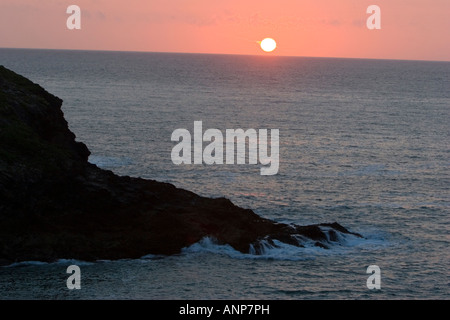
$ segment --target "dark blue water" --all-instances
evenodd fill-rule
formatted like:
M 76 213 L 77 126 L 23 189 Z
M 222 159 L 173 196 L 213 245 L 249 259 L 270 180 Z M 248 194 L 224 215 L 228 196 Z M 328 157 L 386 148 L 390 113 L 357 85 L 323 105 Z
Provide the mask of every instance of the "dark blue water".
M 448 299 L 450 291 L 449 255 L 450 233 L 450 62 L 386 61 L 372 60 L 178 54 L 26 50 L 0 49 L 0 63 L 33 80 L 64 100 L 63 109 L 71 129 L 92 151 L 91 162 L 120 174 L 166 181 L 206 196 L 224 196 L 241 206 L 252 209 L 262 216 L 280 221 L 302 224 L 336 221 L 365 237 L 364 241 L 348 237 L 329 250 L 314 247 L 298 248 L 287 246 L 268 250 L 263 256 L 243 255 L 228 247 L 215 245 L 207 239 L 176 256 L 111 262 L 81 263 L 83 289 L 70 292 L 65 285 L 67 261 L 51 264 L 30 263 L 0 268 L 0 293 L 2 298 L 52 298 L 69 299 L 130 298 L 134 299 L 187 298 L 317 299 L 429 298 Z M 194 121 L 203 121 L 203 129 L 280 129 L 280 169 L 276 176 L 261 176 L 259 165 L 173 165 L 170 155 L 175 144 L 170 138 L 175 129 L 186 128 L 193 132 Z M 368 265 L 378 265 L 381 269 L 381 291 L 369 290 L 366 285 Z

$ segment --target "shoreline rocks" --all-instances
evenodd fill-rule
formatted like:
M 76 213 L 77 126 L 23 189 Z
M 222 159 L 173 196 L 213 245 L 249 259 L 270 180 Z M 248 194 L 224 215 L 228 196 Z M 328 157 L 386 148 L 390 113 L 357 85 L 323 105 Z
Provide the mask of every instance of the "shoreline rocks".
M 148 254 L 158 254 L 167 255 L 179 253 L 181 249 L 208 237 L 214 238 L 218 243 L 228 244 L 240 252 L 248 253 L 251 247 L 261 253 L 260 242 L 277 240 L 301 247 L 300 238 L 315 241 L 316 245 L 325 247 L 336 238 L 333 233 L 352 233 L 337 223 L 307 226 L 293 226 L 279 223 L 260 217 L 251 210 L 241 208 L 224 198 L 213 199 L 200 196 L 167 183 L 116 175 L 112 172 L 101 169 L 87 161 L 90 152 L 84 143 L 75 141 L 75 136 L 69 129 L 61 108 L 62 100 L 25 78 L 0 65 L 0 264 L 33 260 L 50 262 L 59 259 L 74 259 L 90 261 L 105 259 L 139 258 Z

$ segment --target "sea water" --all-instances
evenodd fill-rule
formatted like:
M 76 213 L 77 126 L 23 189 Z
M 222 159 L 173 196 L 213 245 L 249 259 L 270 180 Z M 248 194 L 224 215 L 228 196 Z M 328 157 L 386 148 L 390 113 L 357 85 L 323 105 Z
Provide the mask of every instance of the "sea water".
M 294 57 L 154 53 L 0 49 L 0 63 L 37 83 L 64 100 L 63 111 L 71 129 L 91 150 L 90 162 L 119 174 L 165 181 L 207 197 L 225 197 L 242 207 L 252 209 L 261 216 L 283 222 L 301 224 L 337 222 L 365 238 L 344 237 L 328 250 L 310 246 L 299 248 L 283 244 L 276 248 L 268 248 L 262 255 L 242 254 L 225 245 L 217 245 L 210 239 L 205 239 L 173 256 L 148 256 L 134 260 L 88 262 L 63 260 L 51 264 L 31 261 L 0 268 L 0 299 L 387 299 L 423 298 L 428 299 L 448 299 L 450 291 L 449 263 L 450 259 L 450 62 L 370 60 Z M 279 129 L 279 172 L 272 176 L 261 176 L 257 165 L 176 165 L 170 160 L 174 143 L 170 134 L 179 127 L 193 131 L 194 121 L 202 121 L 204 128 L 231 129 Z M 66 267 L 75 263 L 81 268 L 81 290 L 68 290 Z M 381 290 L 369 290 L 366 284 L 368 265 L 378 265 L 381 271 Z

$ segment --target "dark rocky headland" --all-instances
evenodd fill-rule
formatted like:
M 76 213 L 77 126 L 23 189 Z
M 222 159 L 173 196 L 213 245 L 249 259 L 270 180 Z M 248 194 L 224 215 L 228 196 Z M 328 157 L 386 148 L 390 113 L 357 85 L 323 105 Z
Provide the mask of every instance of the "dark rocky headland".
M 88 162 L 89 150 L 84 144 L 75 141 L 75 136 L 69 129 L 61 110 L 62 100 L 25 78 L 0 65 L 0 265 L 29 260 L 52 261 L 62 258 L 86 260 L 136 258 L 149 254 L 174 254 L 207 236 L 216 239 L 218 243 L 227 244 L 244 253 L 248 253 L 252 244 L 257 252 L 261 250 L 261 239 L 270 244 L 274 239 L 301 247 L 303 239 L 309 239 L 318 246 L 326 247 L 337 238 L 337 233 L 352 233 L 337 223 L 306 226 L 293 226 L 279 223 L 260 217 L 251 210 L 238 207 L 225 198 L 211 199 L 200 196 L 167 183 L 115 175 Z

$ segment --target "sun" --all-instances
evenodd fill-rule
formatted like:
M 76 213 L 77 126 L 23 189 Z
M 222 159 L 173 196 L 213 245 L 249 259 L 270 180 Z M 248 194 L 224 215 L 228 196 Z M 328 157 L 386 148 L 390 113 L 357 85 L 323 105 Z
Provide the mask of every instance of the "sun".
M 264 38 L 260 43 L 261 49 L 266 52 L 271 52 L 275 49 L 277 45 L 274 39 L 270 38 Z

